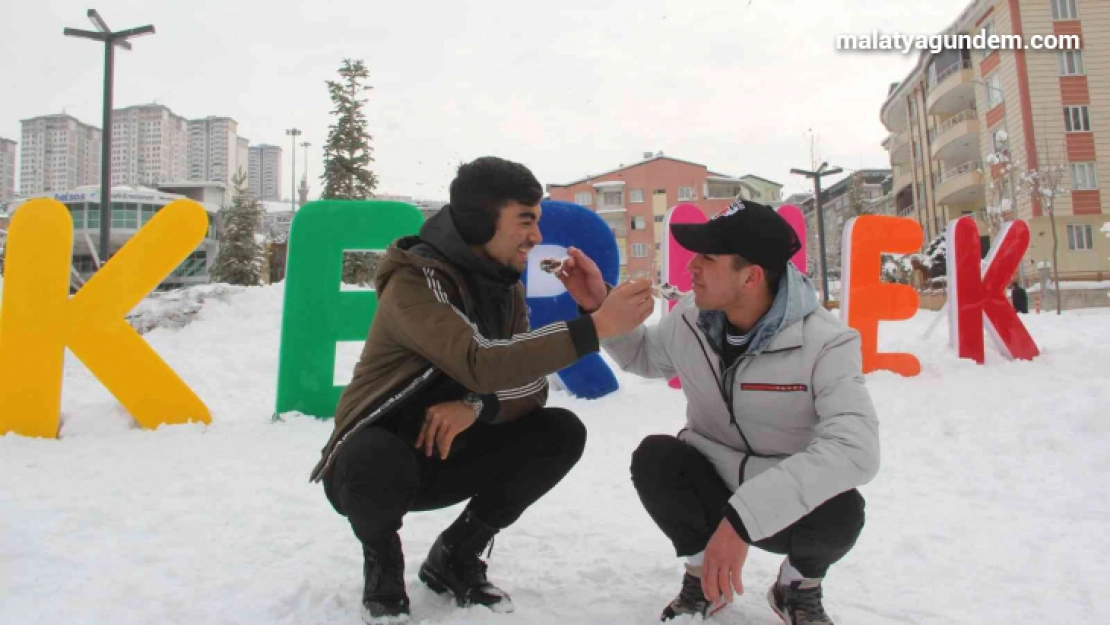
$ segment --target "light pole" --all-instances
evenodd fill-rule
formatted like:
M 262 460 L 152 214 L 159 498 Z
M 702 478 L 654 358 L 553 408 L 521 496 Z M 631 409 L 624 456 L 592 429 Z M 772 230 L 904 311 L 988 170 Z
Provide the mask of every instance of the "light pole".
M 65 28 L 63 35 L 89 39 L 104 43 L 105 57 L 102 137 L 101 146 L 101 196 L 100 253 L 101 265 L 110 257 L 111 200 L 111 141 L 112 137 L 111 116 L 113 97 L 114 49 L 116 45 L 125 50 L 131 50 L 132 46 L 127 40 L 132 38 L 155 33 L 154 27 L 149 25 L 113 32 L 99 15 L 95 9 L 90 9 L 86 14 L 97 30 L 93 31 Z
M 821 202 L 821 177 L 842 173 L 842 168 L 836 167 L 826 171 L 827 162 L 823 162 L 815 171 L 809 171 L 798 169 L 791 169 L 791 173 L 801 175 L 814 180 L 814 191 L 815 209 L 817 213 L 818 235 L 820 246 L 820 261 L 822 274 L 824 303 L 827 307 L 829 300 L 829 291 L 827 271 L 826 246 L 826 239 L 824 231 L 823 212 Z
M 296 210 L 296 188 L 295 165 L 295 155 L 297 142 L 296 138 L 302 134 L 301 130 L 294 128 L 286 130 L 286 134 L 292 137 L 292 148 L 291 152 L 292 160 L 291 183 L 291 208 L 294 213 Z

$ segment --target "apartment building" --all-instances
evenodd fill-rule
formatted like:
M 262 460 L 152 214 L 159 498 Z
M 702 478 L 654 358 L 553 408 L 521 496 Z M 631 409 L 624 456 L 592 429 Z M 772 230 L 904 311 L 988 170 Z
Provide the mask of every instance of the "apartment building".
M 769 206 L 776 207 L 782 204 L 782 184 L 757 176 L 749 174 L 741 177 L 740 180 L 751 186 L 754 190 L 752 197 L 746 198 Z
M 163 105 L 147 104 L 112 110 L 111 157 L 112 161 L 111 182 L 113 186 L 143 186 L 153 188 L 164 182 L 189 181 L 189 122 Z
M 101 129 L 85 124 L 68 114 L 56 114 L 21 120 L 20 163 L 20 195 L 25 195 L 70 189 L 78 186 L 96 184 L 100 179 Z
M 926 243 L 942 235 L 948 221 L 970 214 L 976 218 L 984 235 L 989 235 L 987 207 L 1001 207 L 1005 220 L 1024 219 L 1031 229 L 1031 244 L 1018 275 L 1026 280 L 1035 266 L 1052 258 L 1053 234 L 1045 198 L 1022 187 L 1022 174 L 1064 166 L 1063 184 L 1070 192 L 1055 197 L 1054 208 L 1061 280 L 1110 280 L 1110 242 L 1098 231 L 1110 212 L 1110 194 L 1102 195 L 1100 180 L 1110 180 L 1110 135 L 1110 4 L 1102 0 L 973 0 L 943 34 L 1021 35 L 1027 43 L 1036 35 L 1079 35 L 1081 50 L 1019 49 L 925 51 L 910 74 L 891 88 L 881 109 L 881 119 L 890 134 L 883 142 L 892 164 L 895 213 L 917 219 L 925 231 Z M 1012 167 L 1008 173 L 997 157 L 1008 160 Z
M 189 120 L 188 125 L 188 180 L 196 182 L 219 182 L 228 186 L 232 185 L 232 179 L 240 168 L 247 172 L 249 165 L 246 158 L 240 161 L 241 147 L 246 141 L 238 136 L 238 123 L 233 119 L 226 117 L 209 117 L 202 119 Z
M 666 156 L 645 152 L 639 162 L 568 183 L 547 185 L 547 190 L 552 200 L 573 202 L 594 210 L 609 224 L 617 240 L 621 259 L 621 279 L 659 276 L 659 253 L 664 232 L 661 226 L 667 211 L 678 203 L 688 202 L 697 205 L 708 217 L 723 210 L 736 198 L 755 199 L 754 195 L 763 191 L 740 178 L 710 171 L 705 165 Z
M 277 201 L 281 199 L 282 185 L 282 147 L 274 145 L 263 144 L 249 147 L 248 186 L 253 196 L 263 201 Z
M 17 148 L 17 144 L 15 141 L 0 137 L 0 203 L 5 203 L 11 201 L 15 194 L 15 168 Z

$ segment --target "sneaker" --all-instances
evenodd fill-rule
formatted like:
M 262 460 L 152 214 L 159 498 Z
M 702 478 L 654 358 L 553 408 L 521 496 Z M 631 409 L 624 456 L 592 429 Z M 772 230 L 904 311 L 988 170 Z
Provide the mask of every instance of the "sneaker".
M 437 538 L 419 572 L 419 578 L 435 592 L 441 594 L 448 593 L 454 596 L 459 607 L 482 605 L 498 613 L 511 613 L 514 608 L 509 594 L 489 582 L 486 573 L 488 564 L 478 557 L 488 546 L 492 551 L 492 542 L 497 529 L 484 523 L 467 510 L 446 530 Z
M 678 595 L 662 612 L 660 621 L 667 621 L 683 615 L 700 615 L 704 618 L 708 613 L 710 602 L 703 594 L 699 568 L 687 567 L 687 571 L 683 577 L 681 590 Z
M 834 625 L 822 606 L 822 594 L 821 579 L 804 579 L 800 581 L 795 581 L 786 586 L 779 584 L 776 580 L 768 592 L 768 600 L 772 608 L 787 625 Z
M 404 559 L 399 535 L 395 533 L 375 545 L 364 546 L 364 578 L 365 582 L 362 600 L 362 618 L 367 625 L 399 625 L 409 623 L 410 613 L 410 605 L 404 582 Z

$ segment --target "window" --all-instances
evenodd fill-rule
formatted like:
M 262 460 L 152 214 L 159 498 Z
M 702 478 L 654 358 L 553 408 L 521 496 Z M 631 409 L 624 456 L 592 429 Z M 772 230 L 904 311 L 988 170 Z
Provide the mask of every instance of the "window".
M 606 191 L 601 193 L 601 205 L 608 206 L 623 206 L 623 191 Z
M 1053 20 L 1070 20 L 1077 19 L 1076 0 L 1051 0 Z
M 645 217 L 641 216 L 632 216 L 632 230 L 646 230 L 646 222 Z
M 631 256 L 635 258 L 643 258 L 647 257 L 647 244 L 641 243 L 634 243 L 631 247 Z
M 144 225 L 152 218 L 157 211 L 157 207 L 155 205 L 143 204 L 141 208 L 142 215 L 141 222 Z
M 1068 106 L 1064 108 L 1066 127 L 1066 132 L 1087 132 L 1091 130 L 1089 119 L 1089 110 L 1088 106 Z
M 1082 51 L 1076 50 L 1066 50 L 1058 52 L 1059 66 L 1060 75 L 1080 75 L 1084 74 Z
M 634 189 L 630 191 L 629 201 L 632 203 L 643 203 L 643 190 L 639 189 Z
M 998 105 L 1003 103 L 1003 93 L 1001 89 L 1000 76 L 998 73 L 994 73 L 987 79 L 987 90 L 988 108 L 993 108 Z
M 665 216 L 663 215 L 655 215 L 654 218 L 654 222 L 657 223 L 663 223 Z
M 679 187 L 678 194 L 678 201 L 691 200 L 696 200 L 696 195 L 695 191 L 693 187 Z
M 590 206 L 592 198 L 592 193 L 588 192 L 579 192 L 575 194 L 575 203 L 584 206 Z
M 1068 250 L 1093 250 L 1092 228 L 1089 224 L 1067 225 Z
M 984 46 L 979 51 L 980 58 L 984 58 L 994 51 L 989 45 L 990 43 L 990 37 L 995 34 L 994 29 L 993 20 L 986 22 L 981 30 L 984 40 Z
M 1095 163 L 1091 162 L 1087 163 L 1074 163 L 1071 165 L 1072 175 L 1072 190 L 1093 190 L 1098 188 L 1096 174 Z

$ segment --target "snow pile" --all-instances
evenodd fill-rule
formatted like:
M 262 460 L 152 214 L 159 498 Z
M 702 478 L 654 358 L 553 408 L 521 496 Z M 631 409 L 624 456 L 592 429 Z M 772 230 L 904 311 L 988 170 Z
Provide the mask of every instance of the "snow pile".
M 362 556 L 347 523 L 307 479 L 332 428 L 326 421 L 293 416 L 273 421 L 280 333 L 282 286 L 241 289 L 227 297 L 208 297 L 186 327 L 155 327 L 144 337 L 210 406 L 213 424 L 167 427 L 155 432 L 139 430 L 106 390 L 74 358 L 66 361 L 61 440 L 0 437 L 0 614 L 4 623 L 358 624 Z M 876 480 L 863 488 L 869 519 L 855 550 L 833 569 L 826 583 L 826 605 L 836 623 L 857 625 L 1100 622 L 1110 616 L 1101 581 L 1110 564 L 1110 499 L 1100 496 L 1110 475 L 1110 422 L 1105 415 L 1110 393 L 1110 359 L 1110 310 L 1087 309 L 1056 315 L 1022 315 L 1044 354 L 1033 362 L 1006 362 L 989 347 L 986 367 L 955 358 L 940 330 L 930 339 L 921 338 L 938 313 L 923 311 L 909 321 L 881 323 L 880 350 L 914 352 L 922 362 L 922 375 L 911 379 L 880 371 L 867 377 L 882 423 L 883 465 Z M 462 508 L 408 515 L 402 533 L 415 624 L 650 624 L 679 589 L 682 565 L 642 507 L 629 478 L 630 455 L 645 435 L 676 432 L 684 425 L 684 397 L 660 380 L 644 380 L 618 372 L 622 390 L 596 401 L 577 400 L 554 390 L 549 403 L 575 410 L 590 429 L 586 453 L 573 473 L 499 537 L 490 560 L 490 576 L 514 596 L 516 613 L 496 616 L 480 608 L 460 610 L 419 583 L 415 574 L 435 537 Z M 780 559 L 753 548 L 744 572 L 747 593 L 713 622 L 778 624 L 762 598 Z
M 213 299 L 226 303 L 232 295 L 241 292 L 244 287 L 240 287 L 224 284 L 206 284 L 172 291 L 152 293 L 135 307 L 127 316 L 128 322 L 141 334 L 145 334 L 155 328 L 164 328 L 179 329 L 192 322 L 207 300 Z

